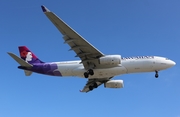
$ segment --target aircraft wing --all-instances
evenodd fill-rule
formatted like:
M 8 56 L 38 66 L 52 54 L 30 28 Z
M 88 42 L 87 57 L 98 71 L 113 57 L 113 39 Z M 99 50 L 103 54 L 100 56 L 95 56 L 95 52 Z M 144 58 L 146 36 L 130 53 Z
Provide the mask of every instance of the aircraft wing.
M 97 85 L 97 87 L 96 88 L 100 86 L 102 84 L 106 82 L 110 79 L 112 78 L 104 78 L 102 79 L 89 79 L 86 84 L 82 90 L 79 91 L 82 92 L 86 92 L 86 93 L 92 90 L 89 89 L 89 86 L 92 86 L 95 82 Z
M 67 43 L 71 48 L 69 49 L 72 50 L 76 53 L 76 56 L 74 57 L 79 57 L 81 59 L 83 64 L 86 69 L 87 67 L 87 65 L 83 63 L 83 61 L 87 61 L 89 60 L 96 59 L 104 55 L 104 54 L 97 49 L 81 36 L 69 26 L 61 19 L 52 12 L 48 10 L 45 6 L 41 6 L 43 11 L 45 14 L 49 19 L 57 28 L 61 33 L 63 35 L 63 39 L 66 41 L 63 43 Z

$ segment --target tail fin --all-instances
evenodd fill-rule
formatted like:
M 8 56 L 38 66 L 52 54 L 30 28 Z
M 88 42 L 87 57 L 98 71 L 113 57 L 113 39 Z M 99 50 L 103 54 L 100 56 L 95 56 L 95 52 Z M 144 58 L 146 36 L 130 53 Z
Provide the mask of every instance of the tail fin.
M 25 61 L 30 64 L 39 63 L 44 63 L 34 55 L 26 46 L 19 46 L 20 57 Z

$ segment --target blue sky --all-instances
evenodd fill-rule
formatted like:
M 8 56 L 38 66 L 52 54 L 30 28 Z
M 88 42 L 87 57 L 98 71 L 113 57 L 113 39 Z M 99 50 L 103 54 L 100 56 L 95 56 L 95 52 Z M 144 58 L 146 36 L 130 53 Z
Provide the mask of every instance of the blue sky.
M 55 117 L 60 116 L 67 117 L 71 116 L 88 117 L 94 116 L 99 117 L 121 116 L 126 117 L 180 117 L 180 76 L 179 72 L 180 68 L 178 63 L 180 62 L 179 50 L 180 36 L 180 0 L 125 0 L 115 0 L 107 1 L 101 0 L 87 1 L 81 0 L 77 1 L 67 0 L 34 0 L 28 1 L 14 0 L 1 0 L 0 8 L 1 20 L 0 24 L 1 44 L 0 51 L 1 55 L 0 94 L 0 117 Z M 23 71 L 17 69 L 18 64 L 5 52 L 12 52 L 19 55 L 17 47 L 20 45 L 26 45 L 41 59 L 48 62 L 52 61 L 75 60 L 75 53 L 72 51 L 68 51 L 70 47 L 66 44 L 63 44 L 62 36 L 55 27 L 43 13 L 39 6 L 44 5 L 50 10 L 54 12 L 80 34 L 101 51 L 106 54 L 120 54 L 125 57 L 129 56 L 154 55 L 168 57 L 176 62 L 176 66 L 159 73 L 160 77 L 157 79 L 154 78 L 154 73 L 132 74 L 118 76 L 114 79 L 123 79 L 126 86 L 122 89 L 106 89 L 102 86 L 92 92 L 86 93 L 80 93 L 78 89 L 82 89 L 86 82 L 86 79 L 74 77 L 63 77 L 63 78 L 40 75 L 35 73 L 29 77 L 25 77 Z

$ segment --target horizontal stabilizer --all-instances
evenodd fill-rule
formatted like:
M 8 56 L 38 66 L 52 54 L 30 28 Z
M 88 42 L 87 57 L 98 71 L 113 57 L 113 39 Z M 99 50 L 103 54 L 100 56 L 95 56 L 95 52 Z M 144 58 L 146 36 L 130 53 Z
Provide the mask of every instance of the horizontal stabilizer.
M 32 73 L 32 71 L 24 70 L 24 72 L 26 76 L 30 76 Z
M 32 67 L 32 65 L 26 62 L 22 59 L 15 55 L 15 54 L 8 52 L 9 55 L 22 66 L 28 67 Z

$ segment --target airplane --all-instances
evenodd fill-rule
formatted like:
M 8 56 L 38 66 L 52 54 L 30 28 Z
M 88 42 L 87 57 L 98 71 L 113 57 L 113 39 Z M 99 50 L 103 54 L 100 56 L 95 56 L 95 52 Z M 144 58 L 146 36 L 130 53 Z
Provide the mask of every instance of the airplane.
M 81 91 L 82 92 L 87 92 L 91 91 L 99 86 L 103 84 L 105 88 L 123 88 L 124 86 L 123 80 L 111 80 L 116 76 L 126 74 L 134 73 L 155 72 L 155 77 L 158 78 L 158 72 L 165 69 L 169 68 L 175 65 L 175 62 L 165 57 L 155 56 L 147 56 L 127 57 L 123 57 L 120 55 L 108 55 L 104 54 L 96 48 L 69 26 L 61 19 L 55 14 L 49 10 L 45 6 L 41 6 L 43 12 L 56 27 L 60 32 L 63 36 L 64 42 L 70 46 L 70 50 L 72 50 L 76 53 L 75 57 L 79 57 L 81 60 L 70 61 L 52 62 L 44 62 L 39 59 L 32 51 L 25 46 L 19 46 L 20 57 L 10 52 L 7 53 L 16 61 L 20 64 L 19 69 L 24 70 L 26 76 L 30 76 L 33 72 L 46 75 L 55 76 L 75 76 L 87 79 L 87 83 Z

